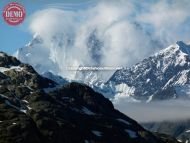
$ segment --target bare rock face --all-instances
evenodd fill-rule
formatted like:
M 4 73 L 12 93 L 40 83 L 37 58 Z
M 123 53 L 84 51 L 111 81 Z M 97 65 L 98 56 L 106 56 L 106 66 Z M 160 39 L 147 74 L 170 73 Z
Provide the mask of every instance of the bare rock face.
M 21 64 L 20 61 L 15 58 L 16 57 L 9 56 L 5 53 L 0 52 L 0 67 L 7 67 L 11 65 L 13 66 L 17 66 Z
M 1 53 L 0 63 L 0 143 L 76 143 L 150 143 L 177 143 L 176 139 L 171 139 L 167 136 L 160 135 L 151 133 L 140 126 L 137 122 L 116 110 L 110 101 L 102 95 L 96 92 L 89 87 L 85 85 L 73 82 L 61 86 L 51 80 L 41 76 L 29 65 L 23 64 L 14 58 Z

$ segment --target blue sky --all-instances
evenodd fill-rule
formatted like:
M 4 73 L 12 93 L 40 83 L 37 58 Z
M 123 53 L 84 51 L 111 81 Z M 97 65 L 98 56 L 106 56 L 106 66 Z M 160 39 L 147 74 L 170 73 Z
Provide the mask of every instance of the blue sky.
M 93 0 L 54 0 L 53 2 L 50 0 L 40 0 L 36 1 L 28 0 L 22 1 L 24 0 L 19 0 L 15 1 L 18 2 L 22 4 L 25 7 L 26 11 L 26 17 L 25 21 L 21 24 L 17 26 L 11 26 L 4 22 L 3 18 L 1 15 L 0 22 L 0 30 L 1 28 L 0 35 L 0 51 L 3 51 L 9 54 L 13 54 L 18 48 L 22 47 L 30 41 L 32 37 L 28 31 L 27 26 L 27 21 L 31 14 L 35 13 L 34 12 L 45 8 L 47 5 L 55 3 L 67 3 L 76 4 L 88 2 Z M 3 0 L 0 1 L 0 6 L 1 14 L 2 16 L 2 13 L 4 6 L 10 2 L 14 2 L 10 0 L 3 1 Z

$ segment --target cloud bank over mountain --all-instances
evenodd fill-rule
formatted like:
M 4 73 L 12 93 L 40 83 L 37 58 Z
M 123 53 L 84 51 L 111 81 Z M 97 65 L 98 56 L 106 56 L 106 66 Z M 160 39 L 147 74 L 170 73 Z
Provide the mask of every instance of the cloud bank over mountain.
M 96 3 L 89 3 L 87 7 L 69 10 L 62 6 L 54 4 L 53 6 L 49 5 L 48 8 L 38 11 L 30 17 L 29 29 L 32 34 L 39 34 L 43 40 L 45 49 L 46 48 L 50 51 L 49 58 L 59 66 L 61 76 L 67 76 L 67 74 L 64 67 L 73 66 L 77 67 L 82 65 L 85 66 L 114 66 L 112 67 L 121 66 L 131 66 L 145 57 L 155 52 L 159 49 L 165 47 L 178 40 L 189 41 L 190 23 L 190 16 L 189 12 L 190 4 L 188 0 L 179 1 L 175 0 L 162 1 L 149 0 L 145 2 L 139 2 L 131 0 L 125 1 L 126 0 L 113 1 L 101 0 Z

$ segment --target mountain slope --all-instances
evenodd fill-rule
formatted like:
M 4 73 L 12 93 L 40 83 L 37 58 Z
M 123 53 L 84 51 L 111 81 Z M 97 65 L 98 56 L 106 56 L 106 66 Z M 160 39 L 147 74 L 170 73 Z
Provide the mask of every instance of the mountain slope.
M 116 110 L 114 108 L 110 101 L 100 94 L 94 91 L 88 86 L 77 83 L 69 83 L 63 86 L 61 86 L 51 80 L 43 77 L 33 70 L 31 66 L 21 63 L 15 58 L 0 52 L 0 121 L 0 142 L 5 143 L 40 143 L 44 142 L 49 143 L 67 143 L 82 142 L 99 143 L 97 142 L 106 143 L 106 142 L 113 143 L 117 142 L 144 143 L 177 143 L 176 140 L 169 137 L 163 137 L 161 138 L 147 131 L 143 128 L 135 121 Z
M 116 71 L 110 79 L 108 83 L 121 88 L 121 90 L 126 86 L 129 92 L 126 93 L 121 91 L 121 95 L 119 96 L 131 96 L 137 99 L 144 100 L 160 99 L 183 98 L 189 98 L 189 91 L 190 87 L 189 83 L 190 71 L 190 46 L 180 41 L 173 45 L 172 45 L 156 54 L 145 59 L 141 62 L 135 65 L 130 68 L 125 68 L 121 70 Z

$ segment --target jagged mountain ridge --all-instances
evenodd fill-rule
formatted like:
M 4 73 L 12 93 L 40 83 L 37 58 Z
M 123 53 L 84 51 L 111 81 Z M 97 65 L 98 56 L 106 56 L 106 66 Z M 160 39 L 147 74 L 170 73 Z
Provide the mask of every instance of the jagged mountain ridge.
M 144 100 L 161 99 L 165 99 L 189 97 L 189 91 L 190 87 L 189 83 L 190 71 L 190 46 L 180 41 L 175 44 L 170 46 L 167 48 L 162 50 L 154 55 L 147 58 L 135 65 L 130 68 L 125 68 L 121 70 L 116 71 L 113 75 L 108 82 L 110 84 L 114 84 L 114 86 L 127 86 L 129 91 L 126 95 L 124 92 L 121 96 L 131 96 L 137 99 Z
M 0 53 L 0 125 L 1 131 L 0 138 L 0 142 L 7 143 L 40 143 L 44 142 L 49 143 L 59 143 L 66 142 L 64 143 L 83 142 L 96 143 L 100 142 L 105 143 L 107 142 L 112 143 L 118 142 L 143 143 L 178 143 L 175 139 L 165 136 L 159 137 L 147 131 L 143 128 L 135 121 L 116 110 L 114 108 L 110 101 L 100 94 L 94 91 L 89 87 L 85 85 L 77 83 L 69 83 L 63 86 L 58 84 L 51 80 L 41 76 L 29 65 L 23 64 L 15 58 L 7 55 L 4 53 Z
M 190 91 L 190 87 L 188 79 L 189 73 L 189 45 L 188 45 L 180 41 L 175 44 L 170 46 L 163 50 L 135 65 L 130 68 L 125 68 L 121 70 L 116 71 L 108 81 L 106 84 L 102 79 L 106 72 L 102 75 L 102 72 L 98 71 L 67 71 L 72 74 L 73 79 L 86 84 L 93 88 L 97 91 L 104 94 L 106 97 L 113 98 L 128 98 L 128 100 L 133 101 L 143 100 L 150 101 L 156 99 L 161 99 L 182 98 L 187 97 Z M 60 71 L 59 67 L 50 57 L 48 49 L 44 48 L 43 41 L 39 36 L 35 36 L 31 42 L 23 48 L 19 49 L 17 53 L 17 57 L 22 61 L 30 64 L 41 74 L 52 72 L 56 76 Z M 90 55 L 94 58 L 101 57 L 97 50 L 100 49 L 103 44 L 96 36 L 96 31 L 93 31 L 89 37 L 89 41 L 87 41 L 87 45 L 92 49 L 88 50 L 92 52 L 95 50 L 95 55 Z M 68 44 L 73 42 L 65 40 L 63 42 L 61 37 L 61 36 L 56 36 L 59 38 L 53 38 L 58 45 L 62 45 L 66 42 Z M 44 61 L 44 57 L 47 57 L 45 64 Z M 43 53 L 43 56 L 39 55 Z M 42 64 L 40 66 L 40 60 Z

